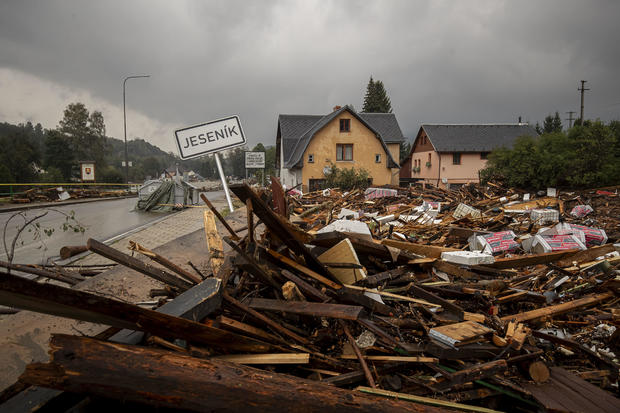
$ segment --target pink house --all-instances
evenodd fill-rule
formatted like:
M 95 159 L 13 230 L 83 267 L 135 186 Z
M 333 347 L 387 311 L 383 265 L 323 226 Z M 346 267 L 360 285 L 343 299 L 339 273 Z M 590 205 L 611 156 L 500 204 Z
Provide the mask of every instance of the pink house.
M 523 122 L 513 124 L 423 124 L 419 130 L 410 153 L 401 163 L 400 178 L 415 178 L 419 181 L 445 188 L 457 186 L 467 183 L 479 181 L 479 171 L 485 167 L 488 154 L 495 148 L 504 147 L 510 148 L 518 137 L 526 135 L 533 136 L 538 136 L 534 128 Z

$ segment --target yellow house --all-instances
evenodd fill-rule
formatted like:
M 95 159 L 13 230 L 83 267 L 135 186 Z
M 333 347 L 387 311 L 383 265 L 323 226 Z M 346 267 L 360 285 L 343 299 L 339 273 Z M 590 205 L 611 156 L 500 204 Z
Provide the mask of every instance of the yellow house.
M 279 172 L 281 181 L 288 189 L 301 184 L 304 192 L 319 189 L 325 181 L 325 174 L 332 164 L 342 169 L 363 168 L 368 171 L 374 185 L 398 184 L 399 174 L 399 147 L 404 138 L 394 113 L 358 113 L 349 106 L 341 107 L 337 106 L 329 115 L 279 115 L 276 142 L 276 168 Z

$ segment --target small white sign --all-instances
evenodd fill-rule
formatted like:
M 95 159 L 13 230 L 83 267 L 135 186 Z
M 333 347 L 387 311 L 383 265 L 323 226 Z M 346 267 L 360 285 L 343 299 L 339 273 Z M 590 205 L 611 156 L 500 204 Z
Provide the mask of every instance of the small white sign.
M 94 163 L 81 163 L 81 175 L 82 181 L 94 181 L 95 179 L 95 167 Z
M 245 152 L 245 168 L 248 169 L 252 168 L 256 168 L 265 169 L 265 152 L 251 152 L 247 151 L 249 152 Z
M 241 127 L 239 117 L 235 115 L 230 117 L 212 121 L 205 123 L 181 129 L 175 131 L 176 144 L 179 150 L 180 159 L 189 159 L 194 158 L 245 144 L 246 140 Z

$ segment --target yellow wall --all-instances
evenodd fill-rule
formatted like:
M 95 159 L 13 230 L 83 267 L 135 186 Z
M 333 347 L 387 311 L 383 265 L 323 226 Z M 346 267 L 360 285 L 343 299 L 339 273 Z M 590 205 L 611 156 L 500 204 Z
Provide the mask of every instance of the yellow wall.
M 324 179 L 323 168 L 333 163 L 339 168 L 348 169 L 352 167 L 366 169 L 373 179 L 373 185 L 384 185 L 393 183 L 393 171 L 398 182 L 398 169 L 391 170 L 387 166 L 388 159 L 381 143 L 374 133 L 367 128 L 349 113 L 345 111 L 329 123 L 312 138 L 303 156 L 302 178 L 304 191 L 308 191 L 309 179 Z M 336 144 L 353 144 L 353 161 L 336 161 Z M 350 119 L 350 132 L 340 132 L 340 119 Z M 314 163 L 308 163 L 308 154 L 314 154 Z M 381 163 L 375 163 L 375 154 L 381 154 Z M 398 148 L 398 144 L 394 145 Z

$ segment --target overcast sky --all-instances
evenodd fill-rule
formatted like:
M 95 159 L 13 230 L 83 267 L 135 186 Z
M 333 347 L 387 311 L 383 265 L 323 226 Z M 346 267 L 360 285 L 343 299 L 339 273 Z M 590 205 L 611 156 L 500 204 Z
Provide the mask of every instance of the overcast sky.
M 178 1 L 60 1 L 1 0 L 0 5 L 0 121 L 16 123 L 31 120 L 51 129 L 57 125 L 67 104 L 78 100 L 104 113 L 108 135 L 122 138 L 122 80 L 127 75 L 150 74 L 152 78 L 127 81 L 128 139 L 140 137 L 172 152 L 174 129 L 238 113 L 250 144 L 274 144 L 278 113 L 326 114 L 336 105 L 352 104 L 360 111 L 369 75 L 384 82 L 403 133 L 412 138 L 422 123 L 471 123 L 516 122 L 519 115 L 533 124 L 552 112 L 579 111 L 579 79 L 588 80 L 585 102 L 586 118 L 620 119 L 620 1 L 499 1 L 367 1 Z

